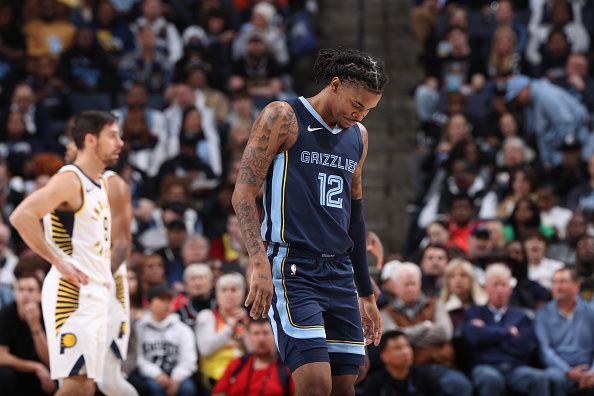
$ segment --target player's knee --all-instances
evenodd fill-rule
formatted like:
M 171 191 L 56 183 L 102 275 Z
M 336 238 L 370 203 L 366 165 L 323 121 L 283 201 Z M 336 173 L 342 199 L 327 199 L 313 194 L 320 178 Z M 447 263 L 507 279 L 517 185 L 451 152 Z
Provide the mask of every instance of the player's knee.
M 95 392 L 95 382 L 91 379 L 82 376 L 80 377 L 70 377 L 65 379 L 63 385 L 56 394 L 56 396 L 74 396 L 72 395 L 81 396 L 93 396 Z

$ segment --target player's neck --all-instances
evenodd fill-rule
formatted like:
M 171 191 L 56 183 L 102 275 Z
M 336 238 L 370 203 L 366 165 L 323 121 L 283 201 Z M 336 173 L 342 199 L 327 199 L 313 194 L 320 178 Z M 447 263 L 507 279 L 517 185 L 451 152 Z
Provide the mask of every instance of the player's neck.
M 328 88 L 327 87 L 314 96 L 306 99 L 310 104 L 322 118 L 328 126 L 332 127 L 336 125 L 337 121 L 332 114 L 329 104 L 329 92 L 327 92 Z
M 95 158 L 91 158 L 87 155 L 82 155 L 80 152 L 73 164 L 78 167 L 90 178 L 99 184 L 100 177 L 105 170 L 105 166 L 102 162 Z

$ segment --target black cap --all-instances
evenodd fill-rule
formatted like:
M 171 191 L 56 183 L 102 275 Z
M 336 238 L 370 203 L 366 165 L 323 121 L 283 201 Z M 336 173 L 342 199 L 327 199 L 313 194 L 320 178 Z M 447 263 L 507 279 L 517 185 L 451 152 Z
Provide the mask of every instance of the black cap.
M 172 299 L 175 295 L 173 291 L 169 286 L 165 284 L 161 284 L 161 285 L 154 286 L 149 289 L 147 293 L 147 298 L 149 302 L 153 299 L 157 297 L 164 297 Z
M 485 225 L 481 224 L 479 224 L 473 229 L 472 234 L 475 237 L 481 239 L 489 239 L 490 237 L 490 231 Z
M 582 146 L 580 142 L 575 135 L 571 134 L 569 134 L 564 137 L 562 142 L 560 146 L 559 145 L 559 150 L 563 151 L 570 150 L 577 150 L 581 149 Z
M 184 228 L 182 229 L 186 230 L 186 226 L 183 220 L 175 218 L 167 223 L 166 224 L 166 228 L 168 229 L 172 229 L 176 228 L 179 229 Z

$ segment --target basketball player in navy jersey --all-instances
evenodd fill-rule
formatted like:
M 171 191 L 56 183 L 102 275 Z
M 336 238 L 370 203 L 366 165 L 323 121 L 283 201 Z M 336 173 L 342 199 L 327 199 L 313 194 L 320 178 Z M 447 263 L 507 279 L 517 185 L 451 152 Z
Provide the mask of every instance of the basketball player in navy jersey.
M 365 343 L 378 344 L 381 336 L 381 320 L 373 293 L 367 266 L 362 198 L 362 167 L 367 151 L 367 130 L 359 123 L 379 102 L 387 79 L 383 70 L 383 63 L 370 55 L 354 50 L 322 50 L 314 66 L 314 76 L 326 86 L 315 96 L 284 102 L 273 102 L 264 108 L 255 122 L 243 156 L 233 197 L 233 203 L 249 255 L 248 265 L 252 270 L 250 290 L 246 300 L 246 306 L 252 305 L 250 315 L 254 318 L 270 316 L 280 354 L 293 374 L 297 395 L 354 395 L 354 384 L 360 366 L 364 365 Z M 258 215 L 256 199 L 264 184 L 264 212 L 262 222 Z

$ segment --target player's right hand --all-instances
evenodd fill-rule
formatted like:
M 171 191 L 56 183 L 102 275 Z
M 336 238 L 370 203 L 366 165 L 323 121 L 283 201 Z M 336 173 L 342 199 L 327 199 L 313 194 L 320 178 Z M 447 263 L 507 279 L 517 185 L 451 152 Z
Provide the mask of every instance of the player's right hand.
M 269 309 L 272 302 L 273 284 L 270 264 L 266 255 L 262 253 L 250 257 L 249 259 L 248 266 L 252 265 L 252 272 L 249 292 L 245 302 L 246 307 L 252 305 L 250 315 L 253 319 L 257 319 L 260 317 L 266 318 Z
M 88 276 L 83 273 L 77 269 L 71 264 L 64 261 L 60 261 L 55 265 L 57 270 L 61 273 L 62 277 L 69 281 L 73 283 L 78 287 L 82 285 L 88 285 Z

